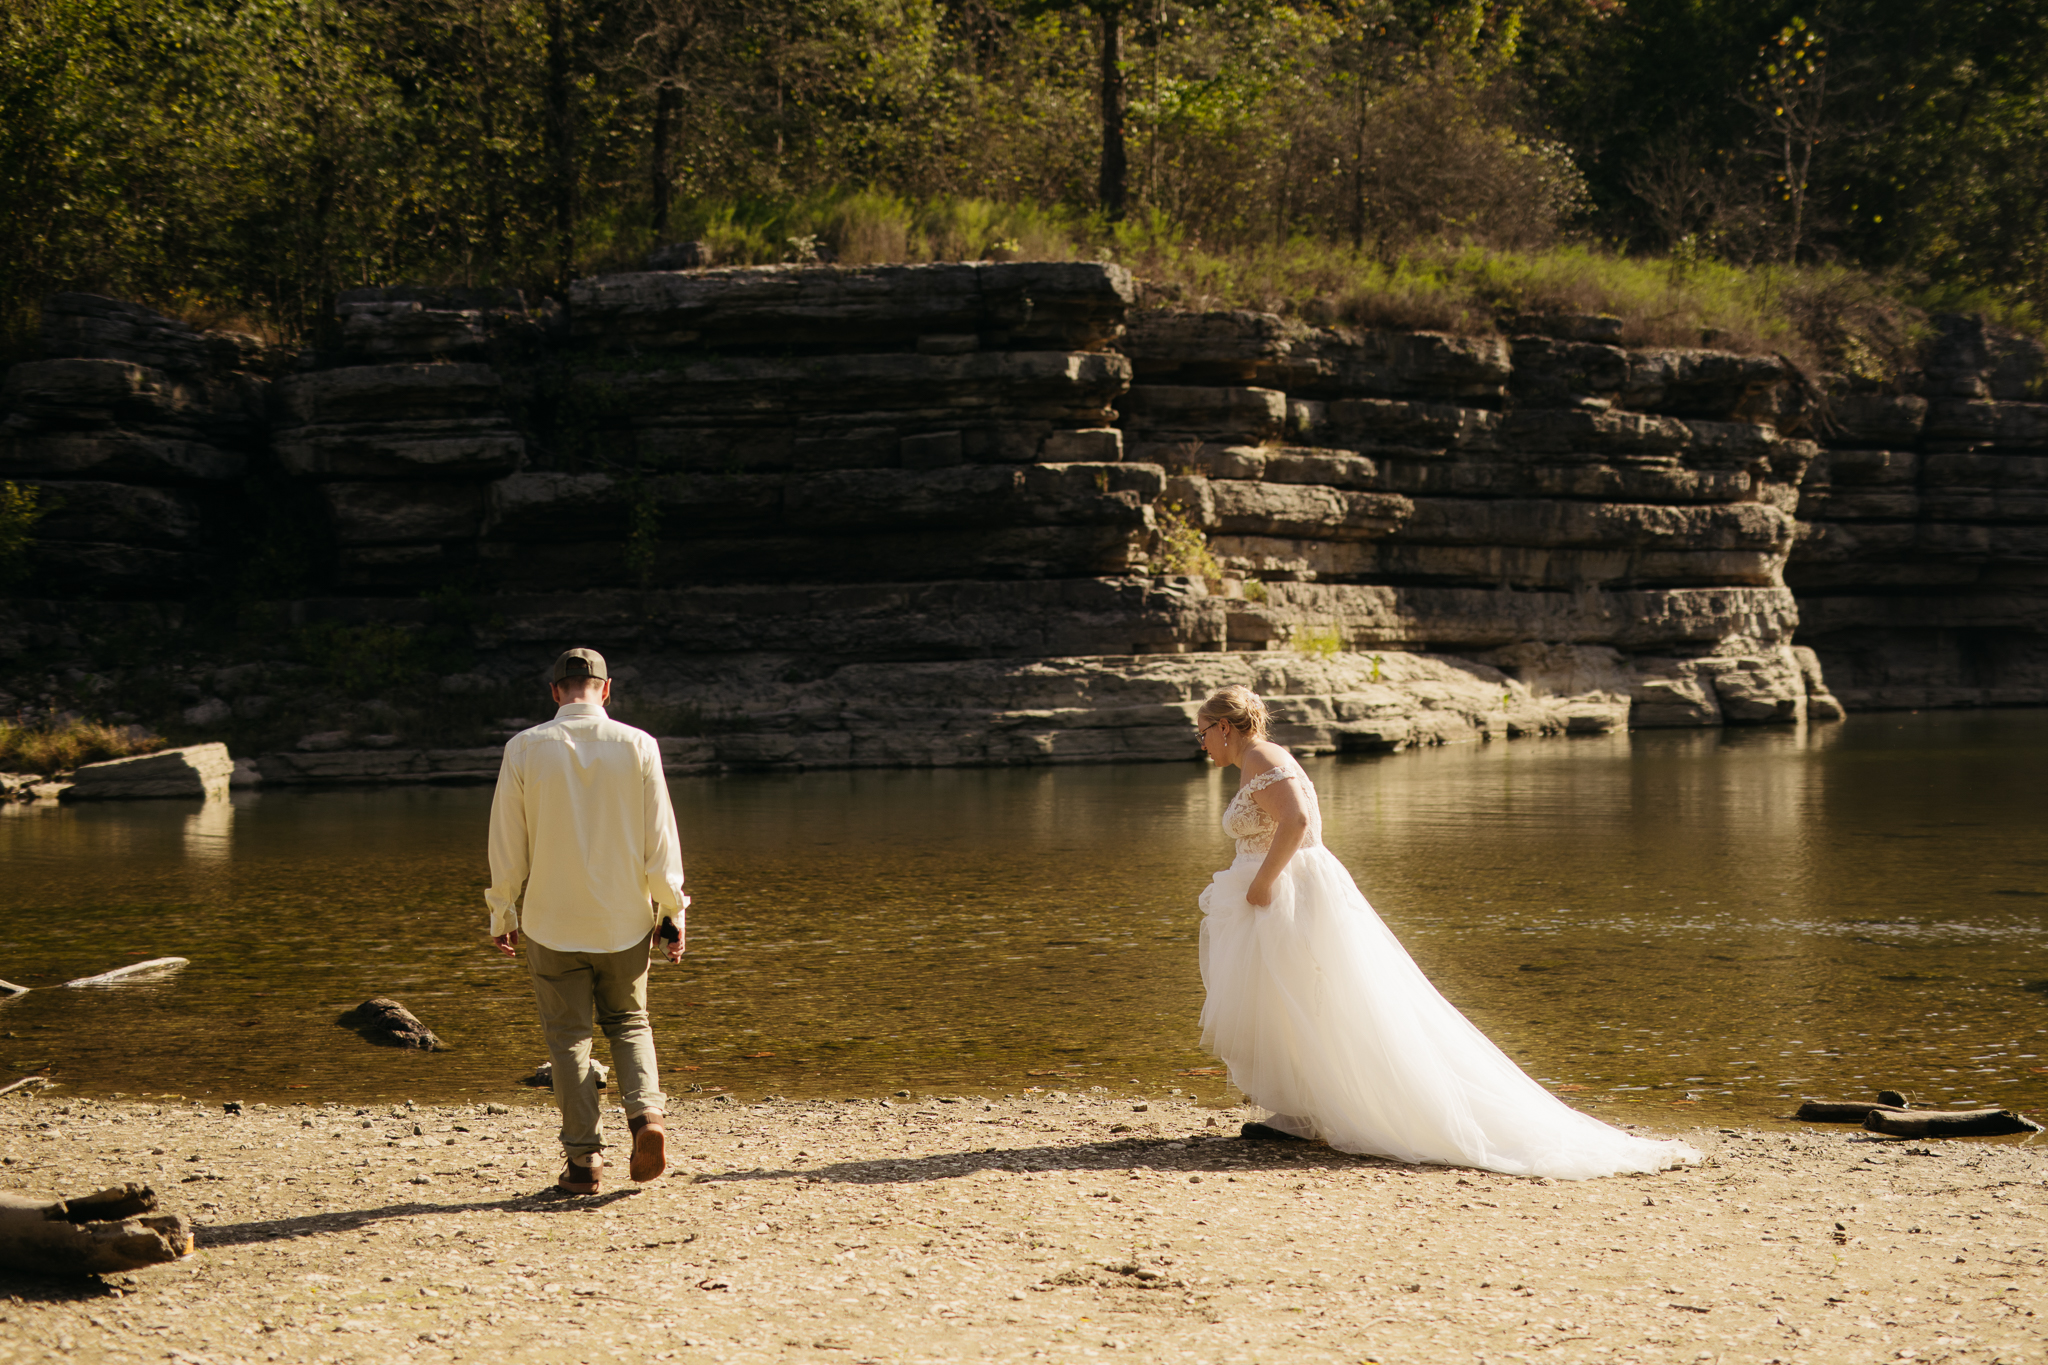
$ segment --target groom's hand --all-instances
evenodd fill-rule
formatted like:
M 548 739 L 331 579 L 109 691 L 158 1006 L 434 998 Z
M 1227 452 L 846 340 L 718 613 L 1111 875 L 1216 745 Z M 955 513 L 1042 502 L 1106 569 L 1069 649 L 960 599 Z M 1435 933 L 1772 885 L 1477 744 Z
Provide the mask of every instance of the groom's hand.
M 684 950 L 684 929 L 673 916 L 664 916 L 654 932 L 651 946 L 664 949 L 668 960 L 672 963 L 680 963 Z
M 492 941 L 502 954 L 515 957 L 520 933 L 516 928 L 504 934 L 493 936 Z

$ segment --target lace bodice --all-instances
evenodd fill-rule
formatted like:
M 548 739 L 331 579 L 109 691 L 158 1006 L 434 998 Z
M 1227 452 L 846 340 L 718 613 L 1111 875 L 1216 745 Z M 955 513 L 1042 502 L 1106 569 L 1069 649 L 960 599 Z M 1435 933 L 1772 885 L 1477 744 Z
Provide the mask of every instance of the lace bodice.
M 1288 756 L 1273 767 L 1243 782 L 1226 809 L 1222 821 L 1223 831 L 1235 840 L 1237 856 L 1265 852 L 1270 848 L 1277 826 L 1275 821 L 1252 800 L 1253 793 L 1282 781 L 1297 781 L 1309 818 L 1309 829 L 1301 847 L 1311 847 L 1320 844 L 1321 823 L 1318 800 L 1313 785 L 1292 757 Z

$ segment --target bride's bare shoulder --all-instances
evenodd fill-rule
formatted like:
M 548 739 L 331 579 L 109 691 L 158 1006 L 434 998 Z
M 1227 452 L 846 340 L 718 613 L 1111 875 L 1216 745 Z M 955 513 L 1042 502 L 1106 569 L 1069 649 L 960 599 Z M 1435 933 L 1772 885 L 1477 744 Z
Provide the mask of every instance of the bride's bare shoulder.
M 1285 748 L 1270 740 L 1262 740 L 1250 747 L 1243 755 L 1240 764 L 1241 778 L 1247 782 L 1274 769 L 1291 763 L 1292 755 Z

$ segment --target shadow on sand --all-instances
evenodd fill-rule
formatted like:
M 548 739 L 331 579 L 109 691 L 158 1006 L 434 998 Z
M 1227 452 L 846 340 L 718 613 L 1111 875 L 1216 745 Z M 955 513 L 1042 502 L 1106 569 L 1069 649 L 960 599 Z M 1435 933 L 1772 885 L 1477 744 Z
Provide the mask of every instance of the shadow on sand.
M 1339 1172 L 1372 1169 L 1415 1174 L 1423 1169 L 1384 1159 L 1351 1155 L 1312 1143 L 1254 1142 L 1216 1137 L 1177 1139 L 1136 1137 L 1081 1145 L 979 1148 L 910 1158 L 839 1162 L 808 1169 L 770 1168 L 698 1174 L 692 1184 L 827 1183 L 870 1185 L 909 1184 L 957 1178 L 982 1172 L 1095 1174 L 1141 1167 L 1162 1173 L 1221 1175 L 1245 1171 Z M 519 1213 L 586 1212 L 628 1200 L 645 1191 L 639 1186 L 592 1196 L 571 1196 L 550 1187 L 524 1194 L 441 1203 L 414 1200 L 365 1208 L 247 1222 L 194 1226 L 198 1251 L 346 1233 L 380 1222 L 428 1216 L 483 1212 Z M 116 1291 L 100 1278 L 57 1278 L 0 1270 L 0 1294 L 43 1303 L 79 1302 L 109 1297 Z

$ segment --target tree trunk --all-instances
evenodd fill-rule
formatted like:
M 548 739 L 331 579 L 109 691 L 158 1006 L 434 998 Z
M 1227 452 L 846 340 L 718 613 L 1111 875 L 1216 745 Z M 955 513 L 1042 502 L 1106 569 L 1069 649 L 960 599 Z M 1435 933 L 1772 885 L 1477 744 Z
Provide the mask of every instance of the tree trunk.
M 313 116 L 313 139 L 316 150 L 312 164 L 314 192 L 311 248 L 314 256 L 312 276 L 317 297 L 316 315 L 312 320 L 312 333 L 323 348 L 332 349 L 338 342 L 338 332 L 334 315 L 338 273 L 332 241 L 332 221 L 336 210 L 338 167 L 329 149 L 328 121 L 326 111 L 321 108 Z
M 575 250 L 576 185 L 571 77 L 571 38 L 566 10 L 570 0 L 546 0 L 546 69 L 545 96 L 547 140 L 550 157 L 550 172 L 557 290 L 565 291 L 573 274 Z
M 1365 166 L 1366 138 L 1366 103 L 1362 80 L 1356 92 L 1353 115 L 1351 234 L 1354 253 L 1361 252 L 1365 237 L 1366 217 Z
M 680 92 L 674 80 L 665 78 L 658 87 L 652 132 L 651 178 L 652 224 L 657 246 L 665 243 L 668 234 L 673 180 L 671 145 L 675 118 L 681 103 Z
M 1125 78 L 1122 59 L 1121 4 L 1108 4 L 1100 10 L 1101 34 L 1100 80 L 1101 84 L 1102 144 L 1098 197 L 1105 215 L 1110 221 L 1121 221 L 1126 214 L 1128 171 L 1125 138 Z
M 489 30 L 490 14 L 484 0 L 477 0 L 475 23 L 477 46 L 477 81 L 478 123 L 481 145 L 480 163 L 483 182 L 483 221 L 487 256 L 486 277 L 495 279 L 498 266 L 506 253 L 500 195 L 502 176 L 502 160 L 496 148 L 495 117 L 496 96 L 492 78 L 492 59 Z

